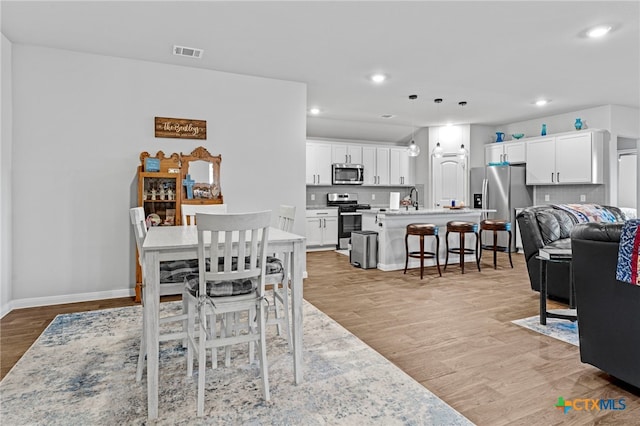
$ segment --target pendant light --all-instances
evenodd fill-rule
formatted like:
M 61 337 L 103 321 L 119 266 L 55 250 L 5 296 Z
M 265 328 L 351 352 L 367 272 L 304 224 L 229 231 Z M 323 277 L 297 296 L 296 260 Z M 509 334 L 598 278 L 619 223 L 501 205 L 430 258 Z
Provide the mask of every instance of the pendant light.
M 458 155 L 459 159 L 464 160 L 468 153 L 466 149 L 465 148 L 464 144 L 461 144 L 460 148 L 458 151 Z M 457 104 L 460 105 L 462 107 L 466 106 L 467 102 L 465 101 L 461 101 Z
M 420 148 L 415 142 L 415 128 L 414 123 L 415 113 L 415 109 L 416 108 L 412 107 L 412 134 L 411 141 L 407 149 L 409 157 L 417 157 L 420 153 Z M 417 99 L 417 95 L 410 95 L 409 98 L 411 101 Z
M 438 138 L 436 142 L 437 142 L 435 147 L 433 150 L 432 155 L 436 158 L 441 158 L 443 153 L 443 149 L 441 146 L 439 141 L 440 137 L 440 127 L 438 127 Z M 434 99 L 435 104 L 436 102 L 438 112 L 437 114 L 437 118 L 439 121 L 439 104 L 442 103 L 443 99 L 441 98 L 438 98 Z

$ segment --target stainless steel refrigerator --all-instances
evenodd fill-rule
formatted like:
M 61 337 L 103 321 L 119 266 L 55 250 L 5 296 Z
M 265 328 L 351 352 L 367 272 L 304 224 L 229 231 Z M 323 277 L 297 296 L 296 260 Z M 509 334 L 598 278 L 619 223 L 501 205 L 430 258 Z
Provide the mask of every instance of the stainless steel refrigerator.
M 470 187 L 475 209 L 480 208 L 497 211 L 489 213 L 483 213 L 482 219 L 508 219 L 511 223 L 512 235 L 511 252 L 516 251 L 516 209 L 532 206 L 533 200 L 533 188 L 525 185 L 525 166 L 516 166 L 507 165 L 503 166 L 489 166 L 470 169 Z M 508 235 L 504 232 L 498 232 L 498 245 L 507 247 L 508 242 Z M 493 234 L 489 232 L 484 232 L 482 244 L 493 245 Z

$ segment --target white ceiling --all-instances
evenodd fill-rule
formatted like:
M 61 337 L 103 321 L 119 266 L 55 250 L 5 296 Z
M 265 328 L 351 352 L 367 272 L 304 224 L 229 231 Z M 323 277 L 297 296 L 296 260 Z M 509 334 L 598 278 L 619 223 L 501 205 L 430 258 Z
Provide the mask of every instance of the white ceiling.
M 308 85 L 308 107 L 319 106 L 323 112 L 316 125 L 334 126 L 345 121 L 358 122 L 362 128 L 398 125 L 398 135 L 405 135 L 412 122 L 421 127 L 451 122 L 497 125 L 609 104 L 640 108 L 640 1 L 529 1 L 472 1 L 350 2 L 330 1 L 249 2 L 179 1 L 100 2 L 90 1 L 55 2 L 1 1 L 2 33 L 14 43 L 32 44 L 77 51 L 302 82 Z M 205 49 L 202 60 L 172 56 L 173 44 Z M 600 23 L 614 27 L 607 39 L 586 39 L 584 30 Z M 388 82 L 376 86 L 366 80 L 374 71 L 389 74 Z M 553 100 L 542 109 L 532 102 L 541 97 Z M 432 99 L 443 98 L 444 102 L 437 108 Z M 417 101 L 408 101 L 409 94 L 418 94 Z M 384 120 L 381 114 L 392 114 L 396 117 Z M 457 106 L 459 101 L 469 102 L 465 108 Z

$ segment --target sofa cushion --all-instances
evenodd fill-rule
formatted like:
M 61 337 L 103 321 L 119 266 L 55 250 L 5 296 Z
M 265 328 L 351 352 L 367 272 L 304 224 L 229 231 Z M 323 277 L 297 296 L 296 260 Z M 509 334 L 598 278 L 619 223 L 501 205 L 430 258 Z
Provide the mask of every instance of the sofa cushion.
M 552 212 L 548 211 L 540 211 L 536 213 L 536 219 L 545 245 L 556 240 L 560 239 L 560 226 L 556 217 Z

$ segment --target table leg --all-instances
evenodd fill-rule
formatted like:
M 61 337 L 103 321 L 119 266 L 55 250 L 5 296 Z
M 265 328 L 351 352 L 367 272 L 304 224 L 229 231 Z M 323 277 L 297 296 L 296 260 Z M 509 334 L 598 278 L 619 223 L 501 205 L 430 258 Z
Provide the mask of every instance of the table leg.
M 145 329 L 147 357 L 148 419 L 156 419 L 158 416 L 158 380 L 159 348 L 159 261 L 158 252 L 149 251 L 145 253 L 145 264 L 147 267 L 145 284 L 143 288 L 144 307 L 143 314 L 145 318 L 146 331 Z
M 541 260 L 540 263 L 540 325 L 546 325 L 547 313 L 546 307 L 547 297 L 547 262 Z
M 304 245 L 302 241 L 295 241 L 293 247 L 293 253 L 291 257 L 292 283 L 291 293 L 292 301 L 293 346 L 294 348 L 293 356 L 294 364 L 294 379 L 296 384 L 303 383 L 303 291 Z

